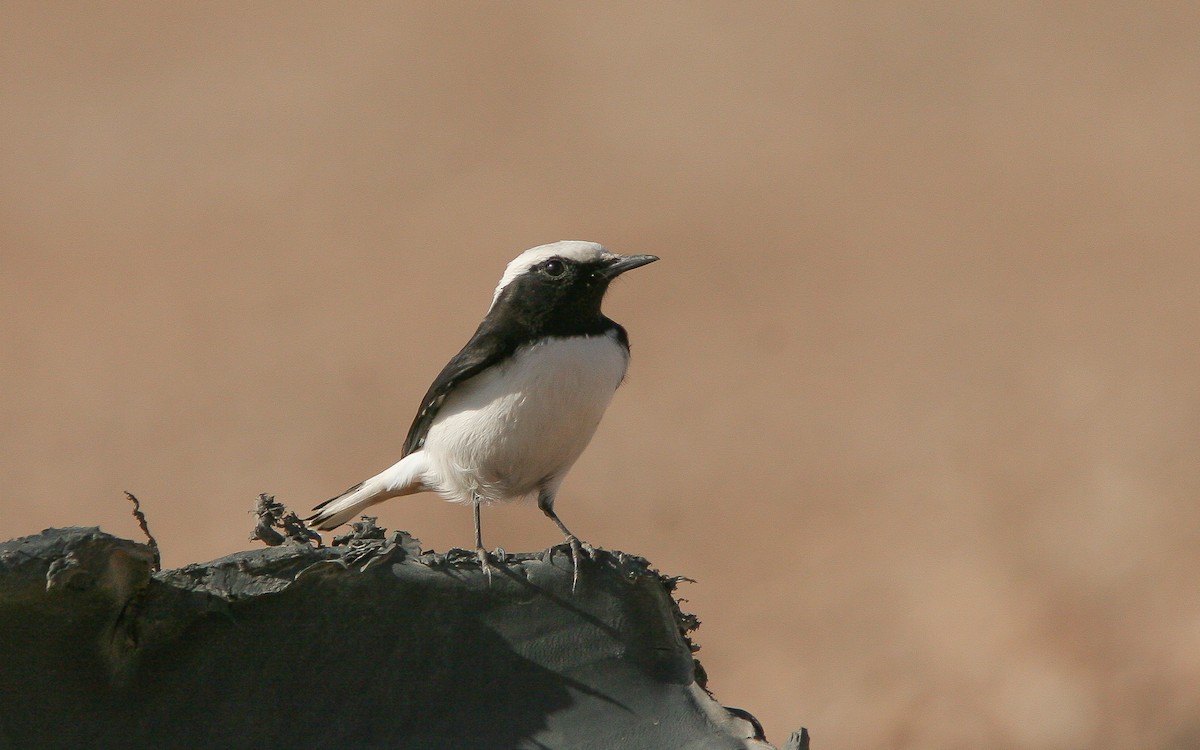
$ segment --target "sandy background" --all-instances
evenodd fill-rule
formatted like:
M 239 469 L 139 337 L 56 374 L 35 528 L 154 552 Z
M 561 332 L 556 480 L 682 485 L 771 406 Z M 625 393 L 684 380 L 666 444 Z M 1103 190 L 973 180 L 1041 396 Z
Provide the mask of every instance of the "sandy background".
M 635 355 L 629 379 L 558 501 L 564 520 L 588 541 L 645 555 L 664 570 L 699 580 L 685 589 L 717 697 L 758 714 L 775 743 L 804 723 L 820 748 L 1190 748 L 1200 746 L 1200 293 L 1200 7 L 1193 3 L 564 4 L 559 3 L 375 4 L 4 4 L 0 29 L 0 539 L 78 523 L 136 538 L 122 489 L 140 494 L 170 567 L 246 548 L 254 497 L 263 490 L 304 509 L 393 462 L 425 386 L 474 329 L 506 262 L 526 246 L 575 237 L 664 258 L 617 285 L 605 310 L 630 329 Z M 423 495 L 381 506 L 381 521 L 440 549 L 471 544 L 470 511 Z M 555 528 L 530 506 L 487 512 L 485 540 L 515 552 L 559 542 Z

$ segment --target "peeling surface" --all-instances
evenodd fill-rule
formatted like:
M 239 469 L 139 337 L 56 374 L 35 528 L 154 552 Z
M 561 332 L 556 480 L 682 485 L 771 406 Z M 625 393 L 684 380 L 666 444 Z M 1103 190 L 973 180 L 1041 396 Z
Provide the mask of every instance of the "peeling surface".
M 707 693 L 689 634 L 699 623 L 681 612 L 671 592 L 680 580 L 662 576 L 642 558 L 601 550 L 583 565 L 578 590 L 573 593 L 570 551 L 564 544 L 540 554 L 506 555 L 489 583 L 472 551 L 422 552 L 416 539 L 403 532 L 387 532 L 366 518 L 327 548 L 284 533 L 276 545 L 152 575 L 153 549 L 93 529 L 60 529 L 0 544 L 0 702 L 0 747 L 47 747 L 265 748 L 282 746 L 380 748 L 766 748 L 756 721 L 743 711 L 722 709 Z

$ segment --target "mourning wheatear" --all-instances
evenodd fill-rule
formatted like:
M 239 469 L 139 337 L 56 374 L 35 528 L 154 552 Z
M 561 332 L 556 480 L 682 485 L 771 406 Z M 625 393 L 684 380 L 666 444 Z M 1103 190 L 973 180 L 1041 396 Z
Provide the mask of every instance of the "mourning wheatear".
M 619 274 L 658 260 L 654 255 L 619 256 L 592 242 L 562 241 L 529 249 L 509 263 L 493 295 L 491 306 L 474 335 L 440 372 L 425 395 L 404 443 L 402 458 L 391 467 L 317 506 L 308 524 L 327 531 L 349 521 L 370 505 L 398 496 L 433 490 L 449 501 L 473 504 L 476 550 L 484 570 L 492 574 L 480 529 L 480 505 L 535 496 L 540 509 L 560 528 L 571 548 L 576 581 L 582 545 L 554 512 L 555 496 L 567 473 L 589 443 L 629 364 L 629 342 L 624 328 L 601 313 L 601 302 L 609 285 Z

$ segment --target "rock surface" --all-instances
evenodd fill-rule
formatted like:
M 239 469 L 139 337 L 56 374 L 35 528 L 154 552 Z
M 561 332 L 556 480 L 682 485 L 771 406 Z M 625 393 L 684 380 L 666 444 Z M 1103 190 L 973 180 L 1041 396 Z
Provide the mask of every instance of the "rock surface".
M 497 562 L 489 579 L 471 552 L 426 553 L 404 532 L 385 533 L 367 523 L 329 548 L 292 541 L 156 574 L 154 549 L 89 528 L 55 529 L 0 545 L 0 750 L 23 748 L 454 748 L 768 748 L 749 713 L 722 708 L 707 692 L 687 634 L 697 622 L 680 611 L 671 593 L 677 580 L 663 577 L 640 558 L 601 550 L 583 564 L 573 591 L 570 551 L 561 546 L 541 555 L 515 554 Z

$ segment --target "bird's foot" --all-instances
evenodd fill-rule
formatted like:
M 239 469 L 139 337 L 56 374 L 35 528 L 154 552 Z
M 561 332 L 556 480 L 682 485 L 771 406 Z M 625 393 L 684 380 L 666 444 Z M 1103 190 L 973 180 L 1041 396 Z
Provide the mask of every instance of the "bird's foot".
M 572 592 L 575 592 L 579 578 L 580 562 L 581 558 L 586 557 L 590 560 L 595 560 L 595 549 L 589 544 L 580 540 L 572 534 L 568 534 L 566 538 L 571 550 L 572 561 L 573 565 Z
M 476 547 L 476 554 L 480 564 L 481 569 L 486 575 L 489 587 L 491 586 L 494 567 L 491 563 L 491 556 L 489 552 L 482 547 Z

